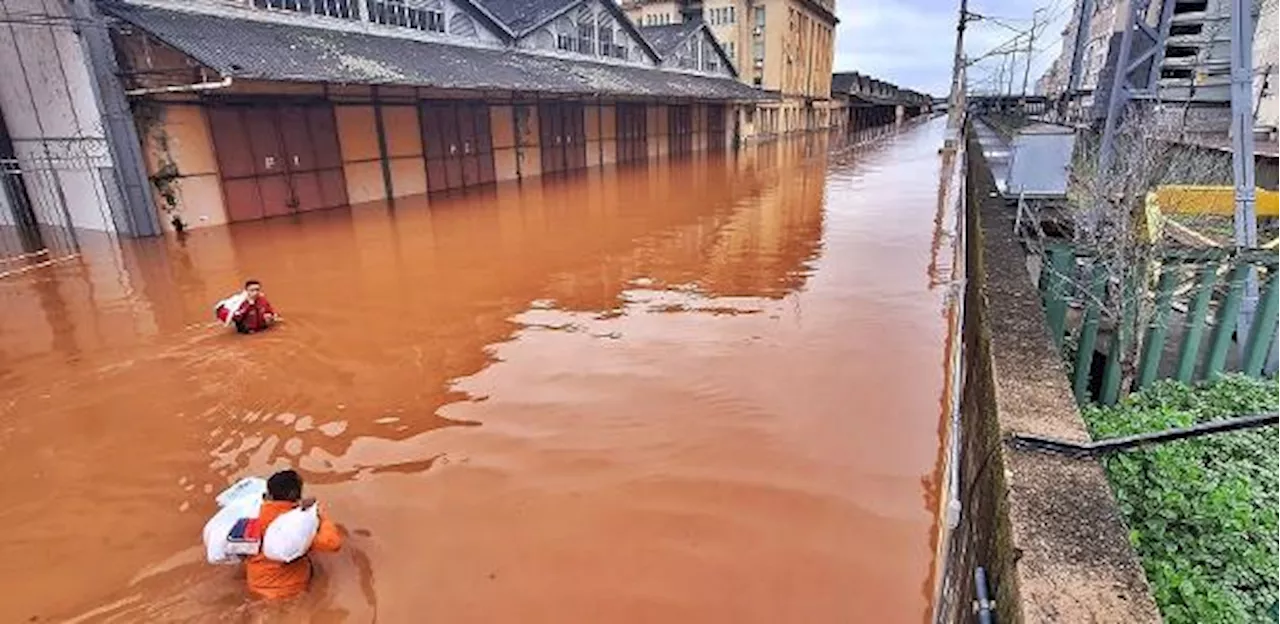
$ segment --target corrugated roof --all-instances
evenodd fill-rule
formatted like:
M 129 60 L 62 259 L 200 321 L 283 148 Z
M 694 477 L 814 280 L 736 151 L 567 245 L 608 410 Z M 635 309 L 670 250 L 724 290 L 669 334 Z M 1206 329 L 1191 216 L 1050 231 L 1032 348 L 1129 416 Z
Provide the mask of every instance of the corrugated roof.
M 693 98 L 709 100 L 759 100 L 767 97 L 749 86 L 732 79 L 529 54 L 506 49 L 488 49 L 269 22 L 110 2 L 102 7 L 105 12 L 130 23 L 223 75 L 241 78 L 285 81 L 427 86 L 448 89 L 494 90 L 574 94 Z

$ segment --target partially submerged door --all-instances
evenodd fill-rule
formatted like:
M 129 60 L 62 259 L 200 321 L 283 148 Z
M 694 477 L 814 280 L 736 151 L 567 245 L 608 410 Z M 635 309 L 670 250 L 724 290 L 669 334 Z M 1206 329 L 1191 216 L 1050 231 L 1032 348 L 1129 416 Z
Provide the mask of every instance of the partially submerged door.
M 708 116 L 707 123 L 707 147 L 708 151 L 723 151 L 728 140 L 726 131 L 725 106 L 720 104 L 711 104 L 706 107 L 706 112 Z
M 424 102 L 420 107 L 429 192 L 434 192 L 493 183 L 495 177 L 488 109 L 484 103 L 462 102 Z
M 282 105 L 249 103 L 240 105 L 221 105 L 210 107 L 208 113 L 224 194 L 225 206 L 229 222 L 242 221 L 346 205 L 347 198 L 336 128 L 331 104 Z

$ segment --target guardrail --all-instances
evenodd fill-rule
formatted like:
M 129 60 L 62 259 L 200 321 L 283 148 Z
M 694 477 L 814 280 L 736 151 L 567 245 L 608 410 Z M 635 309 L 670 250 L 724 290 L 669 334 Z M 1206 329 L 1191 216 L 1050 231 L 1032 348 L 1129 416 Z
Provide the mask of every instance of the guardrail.
M 1095 355 L 1102 345 L 1106 351 L 1097 398 L 1102 404 L 1114 404 L 1120 397 L 1124 380 L 1121 359 L 1136 337 L 1136 308 L 1140 303 L 1151 306 L 1130 390 L 1143 389 L 1159 379 L 1172 378 L 1185 382 L 1207 379 L 1231 370 L 1255 377 L 1262 377 L 1277 334 L 1277 302 L 1280 295 L 1280 274 L 1276 252 L 1268 250 L 1232 250 L 1220 249 L 1165 251 L 1156 259 L 1154 286 L 1146 283 L 1139 289 L 1127 284 L 1105 345 L 1100 344 L 1103 315 L 1102 302 L 1107 300 L 1107 289 L 1120 288 L 1090 256 L 1064 244 L 1047 247 L 1039 285 L 1050 332 L 1058 346 L 1075 337 L 1075 352 L 1072 368 L 1072 387 L 1078 402 L 1084 403 L 1093 398 Z M 1236 320 L 1243 302 L 1246 278 L 1255 268 L 1266 285 L 1248 336 L 1236 336 Z M 1171 365 L 1165 353 L 1175 313 L 1181 316 L 1181 342 Z M 1234 341 L 1244 345 L 1239 358 L 1229 367 L 1229 349 Z M 1084 312 L 1074 319 L 1068 313 L 1073 301 L 1080 301 Z M 1205 333 L 1209 332 L 1207 348 L 1203 345 Z

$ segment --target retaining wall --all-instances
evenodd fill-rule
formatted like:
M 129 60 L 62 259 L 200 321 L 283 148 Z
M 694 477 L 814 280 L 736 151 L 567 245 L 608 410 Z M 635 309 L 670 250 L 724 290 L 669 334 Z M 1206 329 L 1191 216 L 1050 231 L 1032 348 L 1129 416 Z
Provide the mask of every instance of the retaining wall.
M 1112 622 L 1138 624 L 1162 621 L 1099 461 L 1013 449 L 1008 440 L 1015 432 L 1083 441 L 1089 437 L 1074 400 L 1064 366 L 1049 337 L 1038 293 L 1025 268 L 1025 252 L 1013 235 L 1013 212 L 1001 199 L 989 197 L 995 185 L 978 144 L 971 141 L 967 150 L 967 276 L 964 331 L 965 376 L 961 410 L 959 474 L 961 514 L 951 534 L 937 617 L 938 622 L 974 622 L 974 569 L 982 565 L 987 571 L 998 623 Z

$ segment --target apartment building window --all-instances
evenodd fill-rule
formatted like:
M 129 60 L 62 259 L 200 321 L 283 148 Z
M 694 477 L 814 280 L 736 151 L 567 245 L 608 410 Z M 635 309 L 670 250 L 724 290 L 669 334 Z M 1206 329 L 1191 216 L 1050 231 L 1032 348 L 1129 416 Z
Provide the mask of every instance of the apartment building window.
M 755 8 L 755 35 L 762 35 L 765 27 L 766 19 L 765 8 L 763 5 Z
M 762 39 L 758 39 L 753 42 L 753 61 L 757 67 L 762 67 L 764 60 L 764 42 Z
M 574 38 L 572 34 L 566 33 L 557 33 L 556 44 L 557 49 L 565 51 L 576 51 Z
M 405 0 L 367 0 L 368 21 L 380 24 L 400 26 L 418 30 L 445 33 L 445 16 L 442 2 L 423 3 L 418 6 L 409 6 Z M 316 4 L 324 3 L 331 4 L 333 0 L 310 0 Z
M 736 62 L 735 45 L 734 41 L 726 41 L 723 46 L 728 57 Z
M 712 25 L 718 25 L 733 24 L 735 21 L 735 6 L 712 8 L 710 12 L 709 20 Z
M 357 10 L 357 0 L 253 0 L 253 5 L 258 8 L 279 9 L 346 19 L 358 19 Z

